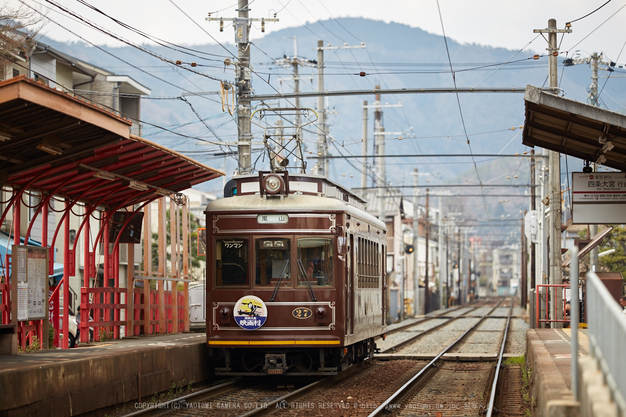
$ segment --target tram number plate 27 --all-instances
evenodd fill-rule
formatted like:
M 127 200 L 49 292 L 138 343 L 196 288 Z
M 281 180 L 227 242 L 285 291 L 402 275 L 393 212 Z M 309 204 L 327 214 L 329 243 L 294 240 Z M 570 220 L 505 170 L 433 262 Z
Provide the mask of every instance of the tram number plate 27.
M 312 316 L 312 312 L 309 308 L 303 307 L 298 307 L 300 308 L 295 308 L 292 312 L 293 317 L 297 318 L 298 319 L 306 319 L 311 317 Z

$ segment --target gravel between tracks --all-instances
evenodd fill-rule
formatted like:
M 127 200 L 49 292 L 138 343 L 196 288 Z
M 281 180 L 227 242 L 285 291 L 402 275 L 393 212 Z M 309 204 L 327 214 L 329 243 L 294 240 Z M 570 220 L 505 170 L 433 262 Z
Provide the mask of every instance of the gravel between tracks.
M 320 389 L 296 401 L 284 404 L 270 415 L 319 416 L 343 416 L 368 415 L 390 396 L 394 392 L 405 383 L 422 367 L 428 362 L 422 361 L 404 361 L 400 360 L 389 362 L 374 362 L 368 370 L 328 388 Z

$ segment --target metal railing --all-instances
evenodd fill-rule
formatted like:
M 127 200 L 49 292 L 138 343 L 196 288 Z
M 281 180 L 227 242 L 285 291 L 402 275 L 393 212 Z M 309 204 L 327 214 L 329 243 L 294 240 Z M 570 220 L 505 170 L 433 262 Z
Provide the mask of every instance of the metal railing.
M 536 310 L 535 317 L 535 328 L 543 328 L 545 323 L 548 327 L 555 323 L 565 324 L 570 322 L 570 318 L 566 316 L 566 304 L 565 293 L 566 289 L 570 288 L 570 284 L 537 284 L 535 294 L 536 298 L 535 305 Z M 552 299 L 556 299 L 556 303 L 552 304 Z M 553 296 L 556 290 L 556 297 Z M 556 317 L 562 317 L 560 320 Z
M 623 314 L 621 309 L 606 287 L 594 272 L 587 273 L 586 294 L 588 329 L 591 351 L 604 375 L 605 380 L 611 391 L 614 400 L 621 410 L 622 414 L 626 413 L 626 362 L 625 358 L 626 340 L 626 318 Z

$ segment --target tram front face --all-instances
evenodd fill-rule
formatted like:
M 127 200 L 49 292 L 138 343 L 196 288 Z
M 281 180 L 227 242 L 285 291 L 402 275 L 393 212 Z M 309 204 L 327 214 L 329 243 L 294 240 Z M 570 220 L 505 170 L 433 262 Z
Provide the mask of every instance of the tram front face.
M 290 350 L 301 349 L 338 348 L 343 343 L 340 301 L 343 263 L 337 260 L 337 219 L 344 217 L 339 213 L 308 211 L 279 211 L 275 209 L 270 212 L 245 212 L 219 211 L 207 212 L 207 244 L 207 335 L 209 347 L 243 350 L 263 347 L 267 351 L 281 355 Z

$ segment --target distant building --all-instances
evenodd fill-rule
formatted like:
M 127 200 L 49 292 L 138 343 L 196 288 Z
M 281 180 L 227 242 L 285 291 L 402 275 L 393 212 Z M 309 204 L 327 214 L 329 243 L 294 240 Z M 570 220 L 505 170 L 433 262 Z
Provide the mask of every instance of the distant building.
M 413 244 L 414 235 L 413 226 L 413 220 L 414 204 L 402 198 L 402 193 L 399 189 L 387 188 L 386 197 L 381 199 L 377 190 L 366 192 L 363 197 L 367 202 L 367 211 L 375 217 L 379 217 L 384 214 L 387 231 L 387 242 L 386 263 L 390 289 L 390 305 L 391 319 L 395 320 L 401 304 L 401 295 L 404 289 L 405 310 L 408 316 L 412 316 L 416 314 L 424 314 L 424 291 L 426 271 L 426 227 L 425 210 L 423 206 L 418 207 L 418 227 L 417 246 L 412 250 L 417 251 L 418 260 L 419 292 L 418 312 L 414 311 L 415 290 L 414 281 L 414 255 L 405 253 L 407 246 Z M 428 275 L 431 289 L 433 287 L 439 274 L 437 231 L 437 221 L 438 211 L 430 207 L 429 214 L 429 236 L 428 251 L 429 255 L 428 268 Z
M 83 98 L 123 117 L 129 118 L 133 123 L 130 129 L 132 134 L 141 136 L 141 96 L 150 95 L 152 91 L 127 75 L 119 75 L 74 58 L 43 43 L 38 42 L 32 51 L 26 54 L 18 53 L 14 55 L 14 62 L 7 64 L 0 72 L 0 80 L 8 79 L 20 75 L 25 75 L 34 80 L 48 86 Z
M 519 285 L 521 270 L 520 249 L 518 245 L 511 245 L 498 248 L 493 250 L 492 283 L 493 290 L 497 291 L 498 295 L 510 295 L 515 294 Z

